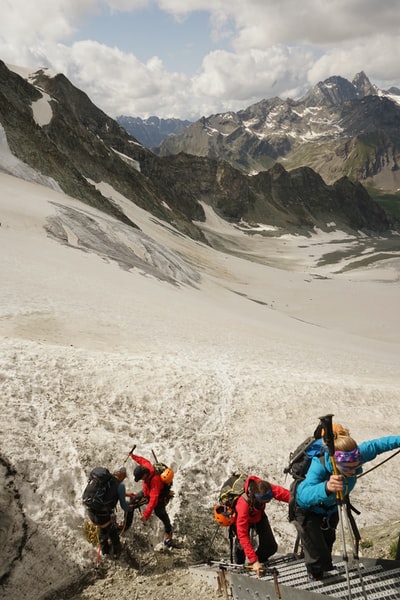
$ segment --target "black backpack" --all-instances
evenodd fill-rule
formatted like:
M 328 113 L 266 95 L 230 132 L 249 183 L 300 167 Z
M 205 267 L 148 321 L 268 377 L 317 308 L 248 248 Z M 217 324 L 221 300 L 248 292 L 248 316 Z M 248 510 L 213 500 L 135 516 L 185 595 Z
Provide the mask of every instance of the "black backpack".
M 118 488 L 119 482 L 116 477 L 113 476 L 107 468 L 101 467 L 95 467 L 90 473 L 88 482 L 82 496 L 82 501 L 86 508 L 94 513 L 100 513 L 112 512 L 118 501 Z
M 294 451 L 290 453 L 288 466 L 284 470 L 284 474 L 290 474 L 293 478 L 290 488 L 290 498 L 288 508 L 288 515 L 289 521 L 293 521 L 295 518 L 296 493 L 299 483 L 305 479 L 313 457 L 318 456 L 322 462 L 324 456 L 326 447 L 323 442 L 321 435 L 323 426 L 319 425 L 314 432 L 313 436 L 306 438 Z

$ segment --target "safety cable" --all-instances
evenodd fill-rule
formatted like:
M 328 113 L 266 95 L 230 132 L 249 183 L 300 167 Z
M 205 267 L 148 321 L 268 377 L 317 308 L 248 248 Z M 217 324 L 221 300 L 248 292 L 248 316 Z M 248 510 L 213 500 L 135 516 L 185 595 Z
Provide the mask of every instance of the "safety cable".
M 396 455 L 400 453 L 400 449 L 398 450 L 390 456 L 368 470 L 358 475 L 357 478 L 358 479 L 367 474 L 371 472 L 385 463 L 396 456 Z

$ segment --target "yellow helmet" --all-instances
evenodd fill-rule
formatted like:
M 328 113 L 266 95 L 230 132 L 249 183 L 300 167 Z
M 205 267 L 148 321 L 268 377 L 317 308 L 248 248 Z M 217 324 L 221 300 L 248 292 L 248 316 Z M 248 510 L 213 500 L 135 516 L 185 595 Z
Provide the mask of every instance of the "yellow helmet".
M 172 482 L 174 475 L 174 471 L 170 468 L 168 467 L 164 469 L 165 470 L 161 473 L 160 477 L 162 481 L 166 484 L 170 484 Z
M 236 512 L 230 507 L 223 504 L 219 503 L 214 506 L 214 518 L 218 524 L 224 527 L 230 526 L 234 524 L 236 520 Z

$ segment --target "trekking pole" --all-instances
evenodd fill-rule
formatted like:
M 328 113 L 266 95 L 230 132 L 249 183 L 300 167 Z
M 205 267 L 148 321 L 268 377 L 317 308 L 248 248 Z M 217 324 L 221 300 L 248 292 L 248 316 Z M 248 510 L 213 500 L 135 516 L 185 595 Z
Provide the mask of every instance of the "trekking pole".
M 234 539 L 235 535 L 235 531 L 232 525 L 230 526 L 229 527 L 229 532 L 228 532 L 230 547 L 230 560 L 232 564 L 234 562 L 233 553 Z
M 352 600 L 352 596 L 347 552 L 346 545 L 345 533 L 343 515 L 343 493 L 338 491 L 336 494 L 336 500 L 338 508 L 340 529 L 342 538 L 342 551 L 343 555 L 342 557 L 345 567 L 346 576 L 348 591 L 348 596 L 349 600 Z M 334 474 L 338 476 L 338 472 L 334 457 L 334 441 L 332 423 L 333 414 L 328 414 L 320 418 L 324 431 L 324 441 L 328 449 L 330 460 Z
M 351 514 L 351 506 L 349 498 L 347 498 L 344 514 L 348 532 L 349 532 L 350 541 L 352 549 L 353 562 L 356 566 L 364 599 L 367 600 L 367 594 L 361 569 L 358 550 L 359 550 L 359 542 L 361 538 L 354 518 Z M 340 493 L 341 513 L 343 517 L 343 504 L 344 502 L 343 493 Z M 336 463 L 333 458 L 333 467 L 335 474 L 338 474 Z M 333 431 L 331 444 L 334 449 Z
M 297 531 L 297 534 L 293 549 L 293 554 L 297 556 L 298 556 L 301 542 L 300 534 Z
M 151 450 L 155 463 L 159 463 L 158 462 L 157 458 L 153 450 Z
M 220 525 L 218 523 L 217 525 L 213 535 L 209 546 L 206 555 L 206 562 L 212 561 L 211 560 L 210 553 L 215 540 L 219 529 L 220 529 Z
M 356 565 L 361 585 L 363 596 L 365 600 L 367 600 L 367 594 L 360 565 L 358 552 L 359 548 L 359 542 L 361 537 L 359 532 L 354 518 L 351 514 L 351 507 L 349 499 L 346 505 L 346 509 L 345 513 L 348 530 L 349 530 L 353 556 L 353 560 Z

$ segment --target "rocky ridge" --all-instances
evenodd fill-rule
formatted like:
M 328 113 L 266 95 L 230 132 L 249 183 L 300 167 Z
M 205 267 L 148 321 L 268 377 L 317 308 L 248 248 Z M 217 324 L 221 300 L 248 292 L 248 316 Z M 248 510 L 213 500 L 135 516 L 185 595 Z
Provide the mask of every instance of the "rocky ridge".
M 129 200 L 193 239 L 210 243 L 196 223 L 206 220 L 202 203 L 209 204 L 222 218 L 235 222 L 258 222 L 289 231 L 308 233 L 316 227 L 326 230 L 339 228 L 345 231 L 390 235 L 391 231 L 400 228 L 400 224 L 376 204 L 361 185 L 343 176 L 329 186 L 312 168 L 302 167 L 288 171 L 280 164 L 251 177 L 225 160 L 208 156 L 200 157 L 181 152 L 175 156 L 159 157 L 142 145 L 122 127 L 93 104 L 86 94 L 72 85 L 63 74 L 52 75 L 41 69 L 25 79 L 0 62 L 0 122 L 4 129 L 9 146 L 14 155 L 44 175 L 53 178 L 64 192 L 115 216 L 126 224 L 136 227 L 124 212 L 122 207 L 99 192 L 96 185 L 104 181 Z M 34 112 L 38 104 L 51 112 L 46 122 L 38 123 Z M 275 114 L 279 113 L 283 101 L 273 100 Z M 236 147 L 232 141 L 231 152 Z M 245 153 L 251 155 L 249 147 Z
M 164 140 L 157 151 L 162 156 L 184 152 L 201 156 L 223 159 L 247 173 L 257 172 L 268 169 L 277 161 L 282 161 L 287 169 L 307 166 L 317 171 L 327 183 L 332 183 L 341 177 L 346 176 L 363 183 L 394 191 L 400 187 L 400 93 L 395 88 L 385 92 L 372 85 L 365 73 L 356 74 L 352 82 L 338 76 L 331 77 L 313 87 L 304 97 L 298 100 L 274 98 L 263 100 L 241 111 L 217 114 L 202 118 L 177 135 Z
M 174 118 L 163 119 L 156 116 L 152 116 L 146 119 L 136 117 L 121 115 L 115 119 L 128 133 L 134 137 L 147 148 L 152 148 L 156 147 L 166 138 L 170 136 L 179 134 L 193 122 Z

